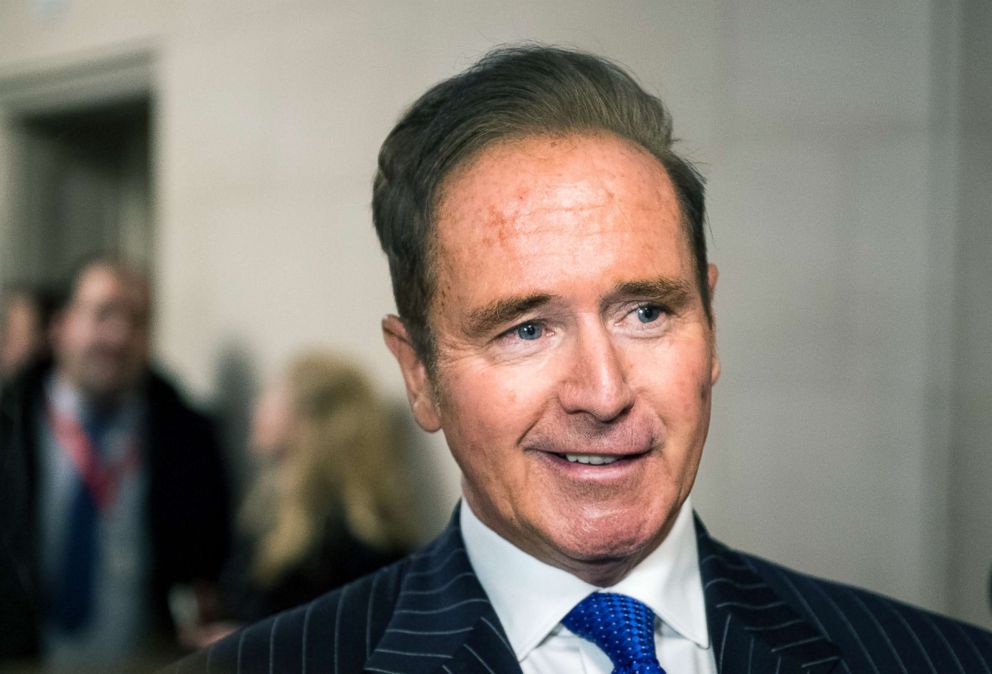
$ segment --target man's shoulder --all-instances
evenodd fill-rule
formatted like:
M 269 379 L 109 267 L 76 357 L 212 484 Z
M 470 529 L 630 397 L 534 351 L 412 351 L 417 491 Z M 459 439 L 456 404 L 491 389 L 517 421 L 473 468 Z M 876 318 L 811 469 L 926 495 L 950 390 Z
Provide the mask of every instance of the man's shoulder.
M 152 365 L 148 369 L 146 385 L 146 395 L 151 412 L 190 419 L 194 423 L 209 423 L 209 417 L 190 403 L 188 398 L 173 378 L 159 367 Z
M 152 367 L 148 372 L 144 393 L 147 416 L 145 431 L 149 441 L 149 452 L 153 458 L 154 468 L 169 474 L 170 468 L 158 459 L 166 456 L 170 462 L 180 461 L 189 464 L 185 470 L 192 473 L 195 469 L 210 476 L 212 481 L 218 469 L 216 465 L 222 462 L 222 453 L 214 420 L 190 402 L 175 383 L 158 369 Z
M 712 539 L 697 518 L 697 537 L 710 635 L 718 662 L 759 663 L 754 671 L 851 672 L 958 672 L 992 672 L 992 633 L 879 594 L 834 581 L 822 579 L 728 547 Z
M 740 557 L 786 602 L 840 649 L 844 661 L 857 672 L 856 662 L 865 671 L 916 671 L 957 672 L 992 671 L 992 633 L 980 628 L 869 590 L 797 571 L 753 555 L 740 553 Z

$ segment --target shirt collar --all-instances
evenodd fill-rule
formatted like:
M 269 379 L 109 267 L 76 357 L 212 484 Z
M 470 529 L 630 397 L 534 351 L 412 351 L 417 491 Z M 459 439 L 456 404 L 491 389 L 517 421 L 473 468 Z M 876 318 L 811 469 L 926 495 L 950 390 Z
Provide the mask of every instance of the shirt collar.
M 468 557 L 504 628 L 518 660 L 522 660 L 556 628 L 564 616 L 587 595 L 601 589 L 525 553 L 482 523 L 463 499 L 460 511 L 460 523 Z M 653 552 L 610 590 L 632 596 L 649 606 L 659 618 L 681 636 L 704 648 L 710 647 L 691 504 L 688 498 L 683 505 L 669 534 Z
M 63 415 L 78 422 L 83 421 L 87 404 L 83 393 L 66 378 L 54 373 L 46 383 L 47 402 L 55 414 Z M 130 391 L 123 398 L 121 403 L 111 414 L 107 422 L 108 439 L 112 438 L 111 445 L 119 444 L 117 441 L 135 432 L 141 422 L 144 406 L 134 391 Z

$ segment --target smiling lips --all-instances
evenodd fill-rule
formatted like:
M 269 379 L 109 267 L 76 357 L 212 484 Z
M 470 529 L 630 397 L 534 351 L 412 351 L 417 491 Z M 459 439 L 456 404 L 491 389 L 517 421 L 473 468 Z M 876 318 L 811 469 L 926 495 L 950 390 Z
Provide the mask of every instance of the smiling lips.
M 566 460 L 570 463 L 594 466 L 605 466 L 610 465 L 622 460 L 633 460 L 641 458 L 650 452 L 648 451 L 643 451 L 618 454 L 596 454 L 588 453 L 584 454 L 570 453 L 548 452 L 552 455 L 560 459 Z
M 580 463 L 590 465 L 606 465 L 616 462 L 620 457 L 616 456 L 598 455 L 563 454 L 563 455 L 569 462 L 576 463 Z
M 615 432 L 612 438 L 571 437 L 564 441 L 557 439 L 549 442 L 542 438 L 530 448 L 569 464 L 598 467 L 614 465 L 618 462 L 629 462 L 646 457 L 658 445 L 658 434 L 644 431 L 642 427 L 638 427 L 635 434 L 629 431 L 619 437 Z M 568 451 L 573 447 L 583 447 L 584 451 Z
M 540 429 L 523 440 L 524 448 L 555 458 L 565 465 L 578 465 L 596 467 L 610 466 L 619 462 L 629 463 L 646 457 L 663 444 L 664 434 L 657 423 L 650 420 L 628 418 L 625 422 L 616 425 L 599 423 L 582 425 L 575 423 L 564 425 L 551 433 Z

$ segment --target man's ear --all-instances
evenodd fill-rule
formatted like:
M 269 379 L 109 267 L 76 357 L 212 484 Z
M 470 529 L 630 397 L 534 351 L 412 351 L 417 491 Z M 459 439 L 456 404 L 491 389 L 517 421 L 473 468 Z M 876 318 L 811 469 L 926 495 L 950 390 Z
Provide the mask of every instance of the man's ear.
M 711 384 L 716 384 L 720 374 L 721 366 L 716 344 L 716 321 L 714 309 L 714 302 L 717 283 L 719 274 L 718 269 L 714 264 L 709 264 L 707 270 L 707 281 L 709 292 L 710 312 L 710 334 L 712 354 L 711 375 Z
M 440 416 L 425 365 L 418 356 L 405 326 L 398 316 L 389 314 L 382 321 L 382 330 L 385 343 L 398 362 L 403 376 L 410 407 L 419 426 L 429 433 L 441 429 Z

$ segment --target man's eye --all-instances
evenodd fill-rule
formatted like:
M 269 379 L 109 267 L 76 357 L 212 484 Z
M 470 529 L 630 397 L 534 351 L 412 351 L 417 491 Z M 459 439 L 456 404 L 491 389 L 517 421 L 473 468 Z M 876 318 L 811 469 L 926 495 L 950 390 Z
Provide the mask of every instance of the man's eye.
M 655 321 L 660 318 L 663 312 L 662 308 L 656 305 L 643 305 L 636 308 L 637 317 L 641 323 L 650 323 Z
M 538 339 L 544 334 L 544 328 L 539 324 L 531 322 L 527 322 L 515 328 L 514 332 L 520 339 L 529 341 Z

